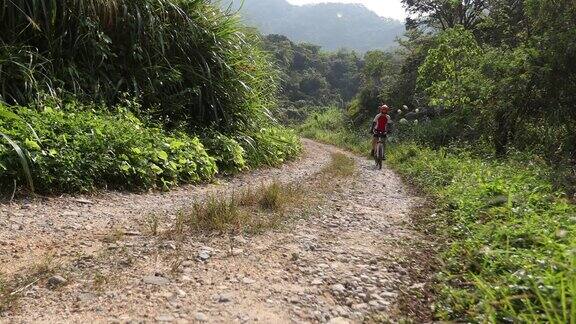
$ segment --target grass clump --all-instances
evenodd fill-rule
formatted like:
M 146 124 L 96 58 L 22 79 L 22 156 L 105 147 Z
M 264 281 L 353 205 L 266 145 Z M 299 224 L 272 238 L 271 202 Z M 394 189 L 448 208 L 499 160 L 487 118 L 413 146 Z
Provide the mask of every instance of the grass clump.
M 57 272 L 60 268 L 60 265 L 55 263 L 53 255 L 46 255 L 36 263 L 33 264 L 22 272 L 13 277 L 8 279 L 0 272 L 0 315 L 16 306 L 21 295 L 31 286 L 42 280 L 46 279 Z
M 211 196 L 203 202 L 194 204 L 188 214 L 188 224 L 191 229 L 197 232 L 208 232 L 217 231 L 225 233 L 231 231 L 240 232 L 247 222 L 249 215 L 232 199 L 222 198 L 215 196 Z
M 14 294 L 12 294 L 12 289 L 10 288 L 8 283 L 0 273 L 0 314 L 1 314 L 6 311 L 7 311 L 13 307 L 18 297 Z
M 438 198 L 438 210 L 436 214 L 437 234 L 449 240 L 443 256 L 444 266 L 439 276 L 441 282 L 439 303 L 436 308 L 438 318 L 444 320 L 491 322 L 507 321 L 568 323 L 576 321 L 576 211 L 562 192 L 554 190 L 548 176 L 549 168 L 544 164 L 532 162 L 527 163 L 528 158 L 520 160 L 487 161 L 473 156 L 465 151 L 434 150 L 413 144 L 404 143 L 393 147 L 389 155 L 389 163 L 423 189 Z
M 205 201 L 197 202 L 188 210 L 182 210 L 177 217 L 177 221 L 172 231 L 180 235 L 188 228 L 192 231 L 197 233 L 204 232 L 239 233 L 246 231 L 256 232 L 277 226 L 283 219 L 285 209 L 298 199 L 300 191 L 293 185 L 275 182 L 259 187 L 249 187 L 231 195 L 211 195 Z
M 294 185 L 288 184 L 283 184 L 276 181 L 266 186 L 263 186 L 260 191 L 258 202 L 261 208 L 265 210 L 274 211 L 282 211 L 284 208 L 300 198 L 302 193 L 300 189 Z
M 323 172 L 332 175 L 340 177 L 348 177 L 353 175 L 356 171 L 356 165 L 354 159 L 342 153 L 334 153 L 331 157 L 331 163 L 323 169 Z

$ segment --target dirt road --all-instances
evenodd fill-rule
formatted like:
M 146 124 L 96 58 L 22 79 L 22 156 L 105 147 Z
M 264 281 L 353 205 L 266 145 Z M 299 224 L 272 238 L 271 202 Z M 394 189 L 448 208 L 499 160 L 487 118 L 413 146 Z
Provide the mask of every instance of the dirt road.
M 104 193 L 88 197 L 62 197 L 45 200 L 0 205 L 0 273 L 3 280 L 12 284 L 11 292 L 2 294 L 6 306 L 10 297 L 10 308 L 0 314 L 0 322 L 94 322 L 259 323 L 354 323 L 366 321 L 397 321 L 409 315 L 406 310 L 419 304 L 414 300 L 423 295 L 424 283 L 415 281 L 411 268 L 423 260 L 414 260 L 416 250 L 426 240 L 413 228 L 410 217 L 424 201 L 412 195 L 391 170 L 376 171 L 371 161 L 355 156 L 357 174 L 330 182 L 330 188 L 315 188 L 316 175 L 330 162 L 332 154 L 341 150 L 304 139 L 306 152 L 302 158 L 277 169 L 264 169 L 205 186 L 186 186 L 167 193 L 126 194 L 122 193 Z M 222 195 L 275 180 L 285 183 L 306 184 L 307 195 L 316 197 L 293 209 L 283 226 L 256 234 L 231 236 L 219 235 L 189 235 L 183 240 L 172 240 L 168 237 L 147 234 L 151 226 L 159 231 L 173 223 L 180 211 L 210 195 Z M 317 182 L 318 186 L 326 186 L 326 182 Z

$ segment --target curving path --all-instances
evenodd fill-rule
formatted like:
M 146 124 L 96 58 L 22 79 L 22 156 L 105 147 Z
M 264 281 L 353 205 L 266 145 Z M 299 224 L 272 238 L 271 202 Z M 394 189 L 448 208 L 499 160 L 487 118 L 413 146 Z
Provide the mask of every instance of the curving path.
M 354 177 L 331 181 L 328 189 L 316 176 L 331 160 L 331 154 L 342 151 L 334 147 L 303 139 L 306 151 L 302 158 L 277 169 L 266 169 L 248 173 L 210 185 L 182 187 L 168 193 L 155 192 L 142 194 L 107 192 L 87 197 L 62 197 L 45 200 L 0 205 L 0 273 L 5 280 L 28 276 L 19 292 L 16 306 L 0 315 L 0 322 L 14 323 L 35 322 L 97 322 L 254 323 L 359 323 L 365 321 L 398 321 L 409 315 L 405 308 L 420 304 L 409 300 L 424 295 L 425 284 L 414 281 L 410 267 L 422 260 L 414 260 L 415 250 L 427 241 L 413 228 L 410 217 L 423 203 L 423 199 L 413 196 L 397 175 L 388 169 L 376 171 L 369 160 L 354 156 L 358 172 Z M 286 226 L 257 235 L 229 238 L 218 236 L 191 236 L 177 242 L 164 238 L 145 235 L 146 222 L 154 218 L 160 228 L 173 223 L 178 211 L 210 195 L 234 192 L 248 186 L 256 186 L 273 180 L 305 185 L 311 197 L 306 204 L 293 209 Z M 67 283 L 55 289 L 45 278 L 33 280 L 39 268 L 63 276 Z

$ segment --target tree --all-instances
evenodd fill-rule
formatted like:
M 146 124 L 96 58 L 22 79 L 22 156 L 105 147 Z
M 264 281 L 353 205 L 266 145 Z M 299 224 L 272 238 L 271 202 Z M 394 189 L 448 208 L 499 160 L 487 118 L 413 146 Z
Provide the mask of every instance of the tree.
M 486 14 L 485 11 L 488 5 L 486 0 L 401 0 L 406 7 L 408 12 L 415 17 L 407 21 L 410 28 L 416 25 L 429 27 L 439 30 L 446 30 L 460 25 L 467 29 L 473 29 L 482 21 Z

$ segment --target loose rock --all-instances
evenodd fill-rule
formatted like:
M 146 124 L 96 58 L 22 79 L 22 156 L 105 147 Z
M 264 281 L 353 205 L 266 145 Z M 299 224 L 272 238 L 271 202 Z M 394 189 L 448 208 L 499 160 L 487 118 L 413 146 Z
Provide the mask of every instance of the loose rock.
M 209 251 L 200 251 L 198 254 L 198 259 L 202 260 L 203 261 L 207 261 L 211 256 Z
M 194 316 L 195 320 L 196 320 L 200 322 L 207 322 L 208 320 L 208 316 L 205 314 L 201 312 L 197 312 Z
M 218 296 L 218 302 L 223 303 L 227 303 L 232 301 L 232 295 L 229 293 L 223 293 L 219 295 Z
M 65 278 L 59 275 L 54 275 L 48 279 L 48 287 L 51 288 L 56 288 L 65 284 L 67 281 Z
M 157 285 L 165 285 L 170 283 L 170 280 L 164 277 L 158 276 L 152 275 L 154 276 L 148 276 L 143 278 L 143 281 L 148 284 Z
M 343 293 L 346 289 L 343 284 L 335 284 L 331 286 L 332 291 L 335 292 L 339 293 Z
M 350 322 L 349 320 L 342 317 L 335 317 L 337 318 L 333 318 L 327 323 L 330 324 L 349 324 Z

